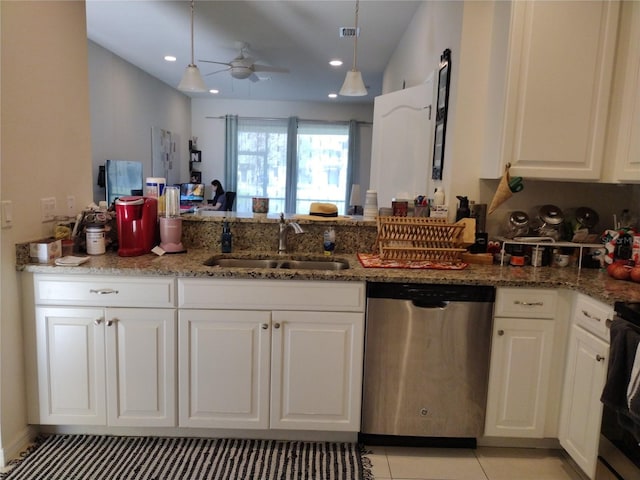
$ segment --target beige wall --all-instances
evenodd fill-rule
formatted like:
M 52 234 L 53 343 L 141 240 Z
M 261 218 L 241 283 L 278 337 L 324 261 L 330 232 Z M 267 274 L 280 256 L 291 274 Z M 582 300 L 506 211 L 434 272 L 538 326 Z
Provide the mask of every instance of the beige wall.
M 91 199 L 91 137 L 90 133 L 86 27 L 84 1 L 1 1 L 1 128 L 0 199 L 13 201 L 13 228 L 0 230 L 1 247 L 0 358 L 0 422 L 3 459 L 13 457 L 27 435 L 26 424 L 21 319 L 18 283 L 19 276 L 15 270 L 15 243 L 40 238 L 50 233 L 52 224 L 40 222 L 40 197 L 56 197 L 59 214 L 65 212 L 67 195 L 74 195 L 77 205 L 87 204 Z

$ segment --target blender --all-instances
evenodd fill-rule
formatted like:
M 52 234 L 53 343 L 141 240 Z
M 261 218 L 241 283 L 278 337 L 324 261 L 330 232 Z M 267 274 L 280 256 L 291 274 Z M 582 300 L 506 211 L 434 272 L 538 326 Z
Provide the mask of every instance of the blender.
M 179 188 L 175 186 L 167 186 L 164 191 L 164 198 L 165 204 L 164 213 L 159 217 L 160 233 L 160 247 L 167 253 L 181 253 L 186 251 L 181 241 L 182 229 L 182 218 L 180 218 L 179 193 Z

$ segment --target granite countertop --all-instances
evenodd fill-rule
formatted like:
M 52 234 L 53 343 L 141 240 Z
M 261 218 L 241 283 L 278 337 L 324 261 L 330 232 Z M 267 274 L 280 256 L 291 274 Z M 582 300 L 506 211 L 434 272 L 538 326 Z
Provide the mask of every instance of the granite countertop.
M 187 253 L 158 256 L 151 254 L 135 257 L 120 257 L 114 253 L 91 257 L 89 261 L 78 267 L 26 263 L 17 265 L 17 270 L 36 273 L 69 274 L 142 275 L 188 277 L 299 280 L 399 282 L 443 284 L 487 285 L 505 287 L 552 288 L 565 288 L 583 293 L 610 305 L 617 301 L 640 301 L 640 284 L 612 279 L 605 271 L 592 269 L 541 267 L 519 267 L 472 264 L 461 270 L 408 269 L 396 268 L 363 268 L 356 255 L 336 255 L 336 258 L 349 260 L 350 269 L 333 271 L 299 270 L 258 268 L 226 268 L 205 266 L 202 262 L 215 255 L 223 256 L 209 249 L 189 249 Z M 227 255 L 235 257 L 278 256 L 274 253 L 242 251 Z M 301 255 L 284 256 L 280 258 L 306 258 L 310 256 Z

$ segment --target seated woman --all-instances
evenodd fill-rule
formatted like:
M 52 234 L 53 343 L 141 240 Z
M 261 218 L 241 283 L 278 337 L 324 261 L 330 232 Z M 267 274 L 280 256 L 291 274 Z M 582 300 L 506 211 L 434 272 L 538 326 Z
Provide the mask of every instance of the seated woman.
M 211 182 L 213 190 L 213 194 L 212 199 L 208 202 L 212 205 L 211 210 L 226 211 L 226 197 L 224 189 L 220 181 L 216 179 Z

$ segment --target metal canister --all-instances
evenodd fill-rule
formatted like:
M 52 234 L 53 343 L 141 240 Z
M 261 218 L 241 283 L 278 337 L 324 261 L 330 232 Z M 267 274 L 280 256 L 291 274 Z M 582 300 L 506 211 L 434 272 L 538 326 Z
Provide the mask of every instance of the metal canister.
M 86 246 L 87 254 L 92 255 L 99 255 L 104 254 L 106 250 L 105 241 L 105 227 L 101 225 L 95 225 L 91 226 L 87 226 L 86 231 Z
M 543 258 L 544 248 L 540 246 L 536 246 L 532 248 L 531 253 L 531 265 L 535 267 L 537 267 L 542 266 L 543 260 Z

